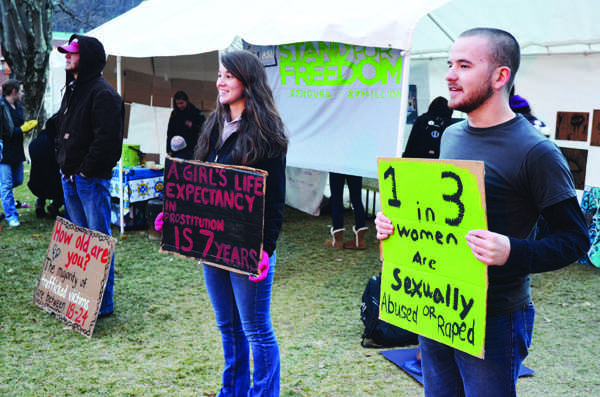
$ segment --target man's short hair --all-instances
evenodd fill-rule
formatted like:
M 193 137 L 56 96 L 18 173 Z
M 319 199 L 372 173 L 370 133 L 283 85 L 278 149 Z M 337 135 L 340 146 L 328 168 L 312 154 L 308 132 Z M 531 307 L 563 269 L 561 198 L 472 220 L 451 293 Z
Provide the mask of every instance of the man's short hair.
M 13 94 L 16 89 L 16 93 L 17 92 L 19 91 L 22 84 L 20 81 L 13 79 L 8 79 L 2 83 L 2 93 L 5 97 L 9 96 Z
M 486 38 L 490 44 L 490 60 L 496 67 L 505 66 L 511 70 L 511 75 L 508 82 L 505 87 L 508 93 L 513 86 L 516 74 L 519 68 L 520 62 L 520 47 L 515 37 L 510 33 L 500 29 L 481 27 L 470 29 L 462 33 L 459 37 L 479 36 Z

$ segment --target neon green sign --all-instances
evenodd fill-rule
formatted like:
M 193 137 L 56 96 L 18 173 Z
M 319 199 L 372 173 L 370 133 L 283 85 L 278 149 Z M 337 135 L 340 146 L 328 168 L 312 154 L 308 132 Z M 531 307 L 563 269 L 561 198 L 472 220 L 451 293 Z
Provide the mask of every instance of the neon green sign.
M 392 83 L 400 84 L 401 80 L 402 58 L 394 54 L 394 49 L 386 49 L 343 44 L 331 42 L 302 42 L 293 44 L 279 46 L 280 54 L 279 60 L 281 81 L 281 85 L 292 84 L 298 85 L 302 83 L 308 86 L 329 86 L 350 85 L 357 81 L 368 86 L 380 84 L 384 85 L 388 83 L 388 78 Z
M 464 237 L 470 229 L 487 229 L 482 162 L 378 158 L 378 171 L 382 208 L 383 213 L 392 220 L 395 230 L 389 238 L 382 241 L 383 263 L 380 308 L 380 317 L 385 321 L 476 356 L 483 357 L 485 336 L 487 285 L 487 267 L 475 259 Z

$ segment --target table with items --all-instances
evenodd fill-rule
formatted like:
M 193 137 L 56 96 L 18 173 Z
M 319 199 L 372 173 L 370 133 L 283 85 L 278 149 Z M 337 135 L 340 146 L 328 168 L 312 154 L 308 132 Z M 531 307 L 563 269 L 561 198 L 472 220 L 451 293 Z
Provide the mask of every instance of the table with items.
M 162 198 L 164 187 L 163 170 L 158 168 L 147 168 L 140 166 L 122 168 L 123 182 L 123 198 L 124 226 L 135 226 L 144 227 L 147 225 L 146 212 L 146 205 L 149 200 L 157 198 Z M 110 184 L 111 194 L 111 223 L 120 225 L 119 206 L 120 202 L 119 185 L 120 187 L 119 174 L 119 168 L 115 166 Z

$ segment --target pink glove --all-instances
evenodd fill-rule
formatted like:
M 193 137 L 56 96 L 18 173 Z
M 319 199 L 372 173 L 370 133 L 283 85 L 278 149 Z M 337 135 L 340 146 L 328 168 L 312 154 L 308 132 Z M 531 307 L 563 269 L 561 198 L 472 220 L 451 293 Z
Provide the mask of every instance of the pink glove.
M 269 258 L 268 254 L 263 250 L 262 253 L 262 257 L 261 261 L 258 266 L 259 274 L 257 277 L 249 276 L 249 280 L 255 282 L 259 282 L 265 279 L 266 278 L 270 267 Z
M 162 232 L 163 228 L 163 222 L 164 224 L 163 217 L 163 212 L 160 212 L 155 219 L 154 223 L 154 227 L 156 231 Z

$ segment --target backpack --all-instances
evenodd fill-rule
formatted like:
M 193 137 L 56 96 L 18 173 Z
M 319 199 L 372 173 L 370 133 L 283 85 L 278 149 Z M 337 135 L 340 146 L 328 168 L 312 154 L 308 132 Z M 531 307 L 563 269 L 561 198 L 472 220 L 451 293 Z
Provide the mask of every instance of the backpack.
M 381 275 L 370 277 L 362 296 L 361 312 L 360 316 L 365 328 L 362 337 L 361 346 L 378 348 L 385 347 L 393 347 L 409 345 L 418 343 L 418 336 L 414 333 L 388 323 L 379 319 L 379 305 L 381 281 Z

